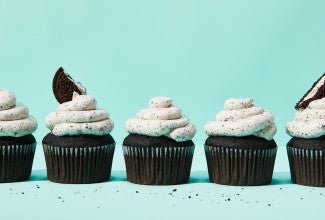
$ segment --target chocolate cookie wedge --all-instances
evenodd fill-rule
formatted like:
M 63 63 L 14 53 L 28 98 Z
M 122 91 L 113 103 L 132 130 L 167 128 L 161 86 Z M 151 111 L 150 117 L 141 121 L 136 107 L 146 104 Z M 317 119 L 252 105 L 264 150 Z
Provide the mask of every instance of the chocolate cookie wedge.
M 62 67 L 60 67 L 55 74 L 52 84 L 53 90 L 55 97 L 59 103 L 63 103 L 69 101 L 71 101 L 73 96 L 73 92 L 77 92 L 80 95 L 85 95 L 86 93 L 86 89 L 80 84 L 82 83 L 77 82 L 74 80 L 72 78 L 68 73 L 66 73 Z
M 325 72 L 312 86 L 308 91 L 300 100 L 296 105 L 295 108 L 296 110 L 303 109 L 307 108 L 310 102 L 325 97 Z

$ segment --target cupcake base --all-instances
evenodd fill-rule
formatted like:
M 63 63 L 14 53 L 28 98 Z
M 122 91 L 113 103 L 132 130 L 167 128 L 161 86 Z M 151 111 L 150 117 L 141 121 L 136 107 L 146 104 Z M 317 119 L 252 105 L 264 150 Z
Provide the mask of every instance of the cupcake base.
M 195 147 L 193 141 L 178 142 L 166 137 L 151 137 L 143 135 L 139 135 L 131 134 L 124 140 L 123 149 L 128 181 L 136 184 L 153 185 L 171 185 L 187 183 L 189 179 L 193 156 Z
M 254 136 L 242 137 L 237 137 L 211 136 L 206 140 L 205 147 L 205 151 L 210 181 L 218 184 L 238 186 L 252 186 L 269 184 L 272 180 L 273 172 L 277 149 L 276 143 L 273 141 L 268 141 Z
M 21 137 L 0 137 L 0 182 L 2 183 L 15 182 L 27 180 L 30 178 L 32 167 L 36 146 L 36 141 L 33 135 L 28 135 Z
M 289 161 L 291 177 L 292 182 L 297 184 L 309 186 L 324 187 L 325 185 L 325 136 L 320 138 L 310 139 L 297 138 L 293 138 L 288 142 L 287 147 L 287 152 Z
M 43 140 L 43 148 L 46 161 L 48 180 L 59 183 L 71 183 L 75 184 L 104 182 L 109 180 L 115 147 L 115 143 L 113 139 L 110 135 L 100 136 L 89 135 L 56 137 L 52 134 L 48 134 Z

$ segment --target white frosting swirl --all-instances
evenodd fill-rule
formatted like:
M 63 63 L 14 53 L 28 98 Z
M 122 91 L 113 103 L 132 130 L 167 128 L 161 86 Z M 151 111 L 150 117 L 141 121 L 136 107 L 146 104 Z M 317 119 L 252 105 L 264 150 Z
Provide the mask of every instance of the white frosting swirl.
M 277 130 L 274 123 L 274 118 L 271 112 L 265 110 L 260 107 L 253 106 L 253 98 L 238 99 L 232 98 L 233 99 L 226 100 L 224 104 L 224 110 L 216 114 L 216 121 L 210 121 L 205 125 L 204 129 L 206 133 L 210 136 L 232 136 L 239 137 L 252 135 L 257 136 L 263 138 L 267 140 L 272 140 Z
M 56 112 L 49 114 L 46 118 L 45 122 L 47 127 L 51 130 L 53 134 L 57 136 L 74 135 L 104 135 L 108 134 L 113 130 L 114 124 L 110 117 L 108 112 L 104 110 L 100 109 L 96 109 L 96 101 L 94 97 L 87 95 L 79 95 L 78 93 L 74 93 L 71 101 L 60 104 Z
M 35 131 L 37 127 L 37 123 L 36 119 L 31 116 L 29 116 L 29 112 L 27 107 L 20 103 L 16 103 L 16 99 L 14 94 L 8 90 L 0 88 L 0 136 L 4 136 L 19 137 L 31 134 Z
M 316 138 L 325 135 L 325 98 L 315 100 L 309 103 L 308 107 L 305 109 L 301 109 L 296 112 L 294 119 L 294 121 L 292 121 L 287 124 L 287 133 L 293 137 L 304 138 Z
M 135 118 L 130 119 L 126 121 L 125 125 L 125 129 L 130 133 L 152 136 L 156 137 L 161 136 L 166 136 L 175 140 L 179 142 L 183 141 L 190 140 L 194 137 L 196 130 L 195 126 L 189 122 L 189 120 L 182 112 L 178 107 L 172 105 L 172 98 L 160 97 L 155 97 L 151 99 L 149 104 L 150 108 L 141 110 L 137 113 Z

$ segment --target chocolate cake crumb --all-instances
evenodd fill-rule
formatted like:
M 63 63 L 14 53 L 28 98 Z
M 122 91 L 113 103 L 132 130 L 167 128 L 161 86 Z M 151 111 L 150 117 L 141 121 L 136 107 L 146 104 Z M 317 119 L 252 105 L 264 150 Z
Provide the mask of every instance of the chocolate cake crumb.
M 15 145 L 27 145 L 36 143 L 36 140 L 34 136 L 30 134 L 31 135 L 27 135 L 20 137 L 1 137 L 0 144 L 0 146 Z
M 253 145 L 254 146 L 259 146 L 259 148 L 264 149 L 272 149 L 276 147 L 276 143 L 273 139 L 269 141 L 265 139 L 255 136 L 252 135 L 244 137 L 239 137 L 219 136 L 210 136 L 206 139 L 205 144 L 206 145 L 216 147 L 223 147 L 239 149 L 254 149 Z
M 115 143 L 114 139 L 113 138 L 110 134 L 104 135 L 90 135 L 70 136 L 59 136 L 61 137 L 56 136 L 51 133 L 49 133 L 43 138 L 42 143 L 47 145 L 65 147 L 74 147 L 78 146 L 81 147 L 98 146 L 107 145 Z
M 176 188 L 171 191 L 175 192 L 177 191 L 177 190 Z
M 309 139 L 303 138 L 299 138 L 295 137 L 291 138 L 287 145 L 288 146 L 295 148 L 309 149 L 312 150 L 323 150 L 325 142 L 325 137 L 323 136 L 321 136 L 321 137 Z
M 194 145 L 193 141 L 191 140 L 180 142 L 178 142 L 166 136 L 152 137 L 146 135 L 130 134 L 124 139 L 123 144 L 124 146 L 143 147 L 171 146 L 174 147 L 190 147 Z

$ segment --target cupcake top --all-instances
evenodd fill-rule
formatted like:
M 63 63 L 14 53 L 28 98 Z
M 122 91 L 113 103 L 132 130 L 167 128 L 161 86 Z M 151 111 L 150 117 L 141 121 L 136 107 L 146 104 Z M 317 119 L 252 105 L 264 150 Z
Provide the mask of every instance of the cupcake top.
M 260 107 L 254 106 L 252 98 L 232 98 L 225 101 L 224 106 L 224 110 L 217 113 L 216 116 L 216 120 L 208 122 L 204 127 L 206 134 L 210 136 L 228 136 L 241 137 L 253 135 L 259 137 L 263 138 L 267 140 L 272 140 L 277 130 L 274 121 L 274 117 L 271 112 L 267 111 Z
M 149 104 L 149 108 L 138 111 L 135 118 L 132 118 L 126 121 L 125 128 L 128 133 L 134 134 L 138 134 L 156 137 L 161 136 L 166 136 L 178 142 L 190 140 L 194 137 L 196 130 L 195 126 L 191 124 L 188 118 L 184 115 L 182 113 L 181 109 L 177 107 L 172 104 L 172 98 L 161 97 L 160 96 L 151 98 Z
M 297 111 L 294 117 L 294 121 L 289 122 L 287 125 L 286 130 L 289 135 L 293 137 L 309 139 L 317 138 L 325 135 L 325 89 L 325 74 L 323 74 L 312 86 L 296 105 L 295 108 Z
M 315 100 L 309 103 L 308 107 L 305 109 L 299 109 L 296 113 L 293 121 L 289 122 L 287 125 L 287 133 L 293 137 L 304 138 L 308 139 L 311 138 L 315 138 L 320 137 L 325 135 L 325 98 L 320 98 L 322 99 Z
M 76 91 L 73 94 L 72 100 L 64 103 L 60 104 L 56 111 L 56 112 L 49 114 L 46 118 L 45 122 L 47 127 L 51 130 L 53 134 L 57 136 L 74 135 L 104 135 L 108 134 L 112 131 L 114 124 L 110 117 L 108 112 L 102 109 L 97 109 L 96 105 L 96 101 L 94 97 L 87 95 L 79 95 Z
M 37 129 L 37 123 L 36 119 L 29 115 L 28 108 L 24 105 L 20 103 L 16 103 L 16 98 L 14 94 L 8 90 L 0 88 L 0 136 L 19 137 L 31 134 Z

